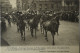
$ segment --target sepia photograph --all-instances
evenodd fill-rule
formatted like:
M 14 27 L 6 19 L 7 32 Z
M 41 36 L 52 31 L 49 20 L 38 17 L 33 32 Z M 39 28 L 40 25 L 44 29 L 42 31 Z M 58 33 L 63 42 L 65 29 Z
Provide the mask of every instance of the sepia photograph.
M 0 13 L 1 17 L 0 17 L 1 33 L 1 46 L 78 46 L 79 44 L 79 36 L 80 38 L 79 33 L 79 0 L 0 0 L 1 5 L 0 3 L 1 8 L 0 9 Z

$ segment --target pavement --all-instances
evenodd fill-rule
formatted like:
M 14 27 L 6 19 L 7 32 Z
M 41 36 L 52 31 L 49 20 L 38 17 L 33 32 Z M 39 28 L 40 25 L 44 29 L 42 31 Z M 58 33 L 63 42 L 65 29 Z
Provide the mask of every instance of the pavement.
M 1 46 L 9 46 L 8 42 L 6 41 L 2 38 L 1 39 Z
M 48 41 L 49 39 L 48 43 L 45 39 L 44 35 L 42 33 L 41 35 L 40 28 L 41 27 L 37 28 L 40 30 L 38 31 L 37 32 L 37 38 L 31 36 L 30 31 L 27 29 L 26 28 L 25 39 L 26 37 L 25 41 L 21 40 L 21 38 L 20 33 L 17 32 L 17 28 L 16 24 L 11 23 L 11 28 L 8 24 L 6 20 L 7 31 L 3 34 L 2 33 L 2 38 L 9 44 L 7 45 L 14 46 L 52 46 L 52 36 L 50 32 L 48 32 Z M 59 35 L 58 37 L 56 33 L 54 40 L 55 41 L 55 45 L 69 45 L 67 46 L 74 45 L 79 45 L 79 23 L 64 21 L 60 21 L 59 34 Z M 5 43 L 2 44 L 5 45 Z M 2 42 L 4 42 L 3 40 Z

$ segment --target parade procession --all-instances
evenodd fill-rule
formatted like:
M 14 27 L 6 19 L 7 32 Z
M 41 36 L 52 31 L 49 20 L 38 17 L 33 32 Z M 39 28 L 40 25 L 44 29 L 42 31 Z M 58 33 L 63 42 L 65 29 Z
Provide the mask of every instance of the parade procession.
M 77 45 L 79 41 L 79 34 L 78 30 L 79 20 L 79 5 L 78 0 L 16 0 L 14 4 L 15 4 L 16 7 L 13 7 L 13 6 L 9 0 L 5 0 L 1 1 L 2 5 L 1 6 L 1 24 L 0 22 L 1 26 L 1 40 L 2 38 L 1 42 L 2 46 L 7 46 L 5 45 L 9 46 L 9 45 L 11 46 L 18 45 L 22 46 L 27 45 Z

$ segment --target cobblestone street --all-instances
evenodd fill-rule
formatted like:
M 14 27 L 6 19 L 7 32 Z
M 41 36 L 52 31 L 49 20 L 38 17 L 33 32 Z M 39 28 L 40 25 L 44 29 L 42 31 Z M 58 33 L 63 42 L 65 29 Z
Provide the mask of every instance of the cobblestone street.
M 44 35 L 42 33 L 41 35 L 40 28 L 41 27 L 38 27 L 39 31 L 37 31 L 37 40 L 36 38 L 31 36 L 30 32 L 27 28 L 26 31 L 25 37 L 26 36 L 25 38 L 27 39 L 25 41 L 21 40 L 21 38 L 20 33 L 17 32 L 17 28 L 16 24 L 11 23 L 11 27 L 7 25 L 9 24 L 7 22 L 6 20 L 7 30 L 2 36 L 3 39 L 7 41 L 7 43 L 11 46 L 29 46 L 27 45 L 32 46 L 43 46 L 52 45 L 52 36 L 50 32 L 48 32 L 48 41 L 49 39 L 48 43 L 45 39 Z M 58 37 L 56 33 L 55 38 L 54 40 L 55 42 L 55 45 L 78 45 L 79 43 L 79 23 L 64 21 L 60 21 L 59 34 L 59 35 Z

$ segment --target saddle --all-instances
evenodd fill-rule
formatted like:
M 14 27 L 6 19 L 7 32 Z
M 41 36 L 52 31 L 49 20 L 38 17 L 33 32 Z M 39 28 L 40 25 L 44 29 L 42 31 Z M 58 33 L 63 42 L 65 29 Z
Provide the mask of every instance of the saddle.
M 47 21 L 43 23 L 44 25 L 44 26 L 48 27 L 50 25 L 50 21 Z

